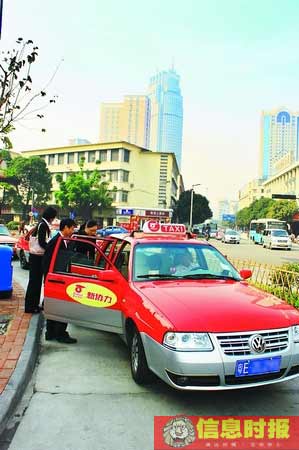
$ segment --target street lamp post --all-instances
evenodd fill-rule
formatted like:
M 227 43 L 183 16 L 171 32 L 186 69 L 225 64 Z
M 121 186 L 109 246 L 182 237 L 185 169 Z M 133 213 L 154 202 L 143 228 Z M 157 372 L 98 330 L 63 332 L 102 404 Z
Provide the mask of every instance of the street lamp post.
M 197 184 L 193 184 L 191 188 L 191 193 L 190 210 L 190 219 L 189 219 L 190 233 L 192 230 L 192 224 L 193 208 L 193 199 L 194 191 L 194 187 L 197 186 L 202 185 L 199 183 Z

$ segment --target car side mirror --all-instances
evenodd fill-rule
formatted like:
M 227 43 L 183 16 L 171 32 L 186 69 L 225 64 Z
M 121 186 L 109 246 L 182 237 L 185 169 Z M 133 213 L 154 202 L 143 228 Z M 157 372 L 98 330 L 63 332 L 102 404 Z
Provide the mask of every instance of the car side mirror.
M 116 273 L 112 270 L 104 270 L 97 272 L 97 278 L 101 281 L 115 281 L 117 277 Z
M 245 280 L 246 279 L 250 278 L 252 275 L 252 270 L 248 269 L 241 269 L 239 272 L 241 277 Z

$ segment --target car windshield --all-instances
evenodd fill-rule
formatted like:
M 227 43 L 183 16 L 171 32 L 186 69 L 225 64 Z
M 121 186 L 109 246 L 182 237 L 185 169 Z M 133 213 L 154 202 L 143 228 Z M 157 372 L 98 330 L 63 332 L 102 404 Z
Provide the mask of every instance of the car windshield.
M 226 234 L 233 235 L 237 235 L 238 233 L 236 231 L 232 230 L 228 230 L 226 233 Z
M 9 231 L 7 227 L 3 225 L 0 225 L 0 235 L 5 236 L 10 236 L 10 235 Z
M 215 278 L 241 280 L 240 275 L 236 270 L 218 250 L 211 246 L 188 243 L 155 243 L 151 244 L 137 244 L 135 247 L 133 261 L 133 281 L 142 281 L 152 279 L 204 279 Z
M 287 237 L 288 235 L 288 233 L 284 230 L 273 230 L 272 232 L 272 236 L 277 237 Z

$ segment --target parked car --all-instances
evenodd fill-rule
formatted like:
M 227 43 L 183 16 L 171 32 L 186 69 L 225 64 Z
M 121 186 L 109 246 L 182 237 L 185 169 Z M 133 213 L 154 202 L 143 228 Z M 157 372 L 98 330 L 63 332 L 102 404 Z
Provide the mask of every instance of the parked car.
M 152 221 L 144 224 L 143 231 L 134 236 L 121 234 L 104 239 L 100 238 L 91 244 L 95 251 L 95 257 L 91 262 L 74 252 L 65 252 L 65 257 L 54 250 L 53 256 L 45 282 L 44 312 L 47 319 L 57 320 L 118 334 L 124 339 L 129 349 L 132 376 L 136 383 L 145 384 L 154 381 L 153 373 L 174 388 L 182 390 L 219 390 L 244 389 L 291 380 L 299 376 L 299 311 L 284 301 L 247 283 L 252 273 L 249 269 L 236 270 L 220 251 L 208 242 L 190 238 L 183 224 L 165 224 Z M 73 236 L 68 241 L 76 240 L 79 236 Z M 59 249 L 62 238 L 56 244 Z
M 263 247 L 271 249 L 276 248 L 283 248 L 291 251 L 292 243 L 291 239 L 286 230 L 282 229 L 265 229 L 263 235 Z
M 19 259 L 21 268 L 27 270 L 25 269 L 29 269 L 29 239 L 30 235 L 34 232 L 35 227 L 30 227 L 30 229 L 26 234 L 22 235 L 20 235 L 17 241 L 16 246 L 16 252 Z
M 123 227 L 117 226 L 108 226 L 97 230 L 97 235 L 104 236 L 108 236 L 112 234 L 129 233 L 128 230 Z
M 31 235 L 34 231 L 37 224 L 37 223 L 33 226 L 28 226 L 29 229 L 25 235 L 23 235 L 19 236 L 18 240 L 17 240 L 15 248 L 16 248 L 16 253 L 19 259 L 21 268 L 25 270 L 30 268 L 29 267 L 29 239 Z M 54 224 L 51 224 L 51 237 L 53 237 L 58 233 L 59 229 L 60 220 L 57 219 Z
M 4 224 L 0 224 L 0 245 L 7 245 L 13 249 L 13 255 L 15 258 L 16 254 L 16 248 L 15 248 L 17 241 L 17 239 L 11 235 L 10 231 L 8 229 Z
M 229 243 L 240 244 L 240 237 L 239 233 L 234 230 L 228 229 L 224 232 L 222 239 L 222 242 L 225 243 Z

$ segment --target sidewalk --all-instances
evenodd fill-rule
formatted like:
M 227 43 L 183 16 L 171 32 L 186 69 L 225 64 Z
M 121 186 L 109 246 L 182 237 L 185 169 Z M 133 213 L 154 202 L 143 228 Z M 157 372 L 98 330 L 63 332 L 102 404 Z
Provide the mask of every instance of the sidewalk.
M 33 372 L 39 349 L 39 340 L 42 327 L 43 318 L 42 314 L 34 315 L 24 313 L 24 291 L 18 283 L 14 282 L 12 299 L 1 299 L 0 302 L 0 435 L 5 428 L 7 421 L 18 403 Z

